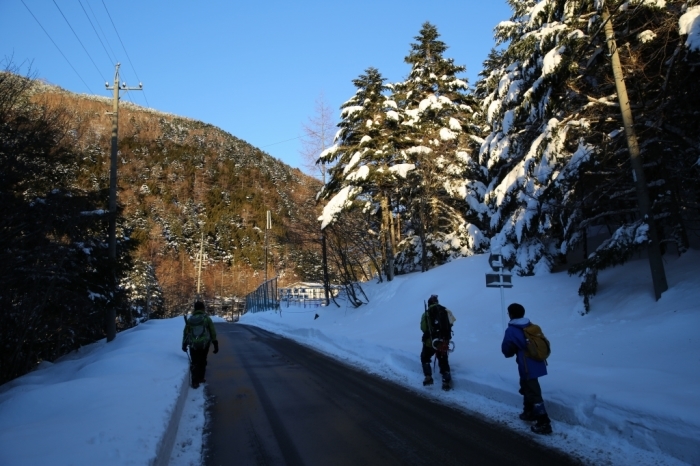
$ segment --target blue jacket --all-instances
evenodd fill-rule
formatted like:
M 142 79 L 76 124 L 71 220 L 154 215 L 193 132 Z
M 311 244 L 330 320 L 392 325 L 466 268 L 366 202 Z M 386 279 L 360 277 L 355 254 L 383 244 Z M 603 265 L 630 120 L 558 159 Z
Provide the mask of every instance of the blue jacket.
M 515 319 L 510 321 L 504 335 L 502 346 L 502 352 L 506 358 L 516 356 L 520 378 L 523 379 L 531 379 L 543 376 L 547 374 L 547 370 L 546 363 L 542 361 L 537 361 L 525 356 L 526 343 L 523 328 L 532 325 L 527 317 Z

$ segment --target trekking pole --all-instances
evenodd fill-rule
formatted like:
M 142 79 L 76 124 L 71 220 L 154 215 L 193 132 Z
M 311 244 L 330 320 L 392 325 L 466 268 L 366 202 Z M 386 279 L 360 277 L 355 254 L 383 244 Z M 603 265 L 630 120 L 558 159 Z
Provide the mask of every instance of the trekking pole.
M 193 371 L 194 369 L 192 359 L 189 352 L 189 348 L 188 346 L 187 356 L 188 354 L 189 366 L 189 373 L 190 377 L 189 378 L 190 386 L 192 386 L 193 380 Z
M 188 357 L 189 365 L 190 385 L 191 386 L 192 385 L 193 369 L 193 365 L 191 356 L 189 351 L 190 349 L 188 344 L 186 351 L 185 351 Z M 187 315 L 185 314 L 184 313 L 183 317 L 184 321 L 187 326 Z

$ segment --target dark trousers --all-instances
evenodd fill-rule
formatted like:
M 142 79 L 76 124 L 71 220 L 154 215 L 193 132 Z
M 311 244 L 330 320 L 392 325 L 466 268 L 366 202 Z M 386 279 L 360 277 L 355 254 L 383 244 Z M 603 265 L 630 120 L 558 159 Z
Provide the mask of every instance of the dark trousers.
M 437 352 L 434 348 L 423 345 L 422 352 L 421 350 L 420 358 L 424 371 L 424 375 L 432 375 L 432 371 L 430 369 L 430 365 L 433 355 L 436 355 L 437 360 L 439 368 L 441 374 L 448 373 L 450 372 L 450 368 L 448 358 L 448 352 Z
M 539 383 L 538 378 L 526 379 L 520 378 L 520 388 L 519 392 L 524 398 L 524 406 L 531 409 L 535 405 L 543 402 L 541 388 Z
M 209 350 L 209 344 L 205 348 L 201 349 L 197 349 L 190 347 L 192 382 L 194 384 L 202 383 L 205 378 L 205 372 L 207 364 L 207 358 Z

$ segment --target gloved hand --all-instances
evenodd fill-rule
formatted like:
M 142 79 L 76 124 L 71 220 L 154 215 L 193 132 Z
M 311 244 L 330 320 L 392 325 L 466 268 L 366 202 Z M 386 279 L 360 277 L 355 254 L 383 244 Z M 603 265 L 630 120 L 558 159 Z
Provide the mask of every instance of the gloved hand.
M 214 351 L 212 352 L 215 354 L 217 354 L 219 350 L 218 342 L 217 340 L 213 340 Z
M 187 352 L 187 345 L 182 345 L 182 350 L 183 352 Z

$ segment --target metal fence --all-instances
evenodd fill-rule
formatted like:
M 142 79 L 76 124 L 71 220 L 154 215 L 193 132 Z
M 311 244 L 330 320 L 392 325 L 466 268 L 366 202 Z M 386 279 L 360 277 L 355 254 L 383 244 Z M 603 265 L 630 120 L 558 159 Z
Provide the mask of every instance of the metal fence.
M 280 297 L 280 305 L 288 307 L 292 304 L 306 308 L 307 307 L 317 307 L 326 306 L 326 302 L 325 298 L 317 298 L 313 299 L 305 298 L 295 298 L 287 296 Z
M 277 277 L 274 277 L 261 284 L 256 290 L 246 295 L 246 312 L 259 312 L 269 310 L 277 310 L 281 306 L 278 298 Z

